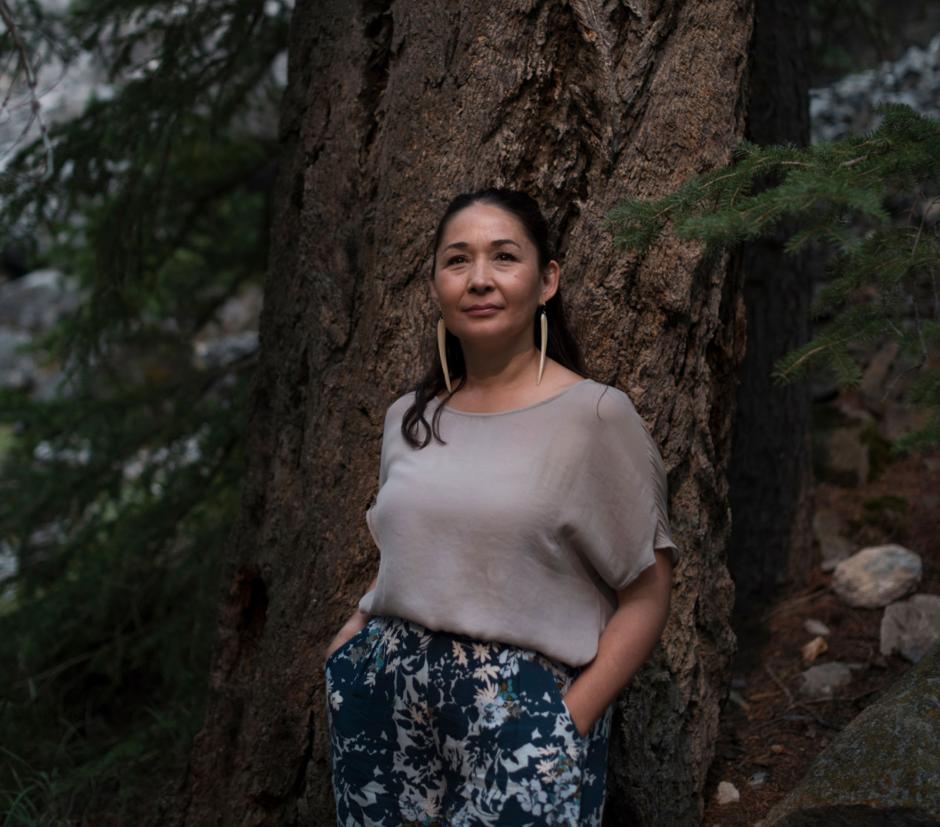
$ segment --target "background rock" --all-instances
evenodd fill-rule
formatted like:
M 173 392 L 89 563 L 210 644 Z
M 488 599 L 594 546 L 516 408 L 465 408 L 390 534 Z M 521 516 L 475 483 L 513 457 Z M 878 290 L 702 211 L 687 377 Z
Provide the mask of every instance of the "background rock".
M 740 800 L 740 795 L 738 790 L 731 782 L 725 781 L 721 781 L 718 786 L 716 793 L 716 799 L 719 804 L 724 804 L 736 802 Z
M 33 333 L 47 330 L 61 318 L 78 307 L 86 298 L 75 280 L 54 269 L 43 269 L 34 271 L 18 279 L 0 284 L 0 328 L 10 328 L 20 331 Z
M 909 660 L 916 662 L 920 661 L 929 649 L 940 640 L 940 596 L 929 594 L 915 594 L 909 600 L 895 602 L 886 607 L 881 624 L 880 652 L 884 655 L 890 655 L 896 651 Z M 936 781 L 940 787 L 940 777 Z
M 935 94 L 940 82 L 940 35 L 936 35 L 924 49 L 913 45 L 896 61 L 886 61 L 878 68 L 850 74 L 830 86 L 810 89 L 810 109 L 812 142 L 837 139 L 850 134 L 860 135 L 880 125 L 880 118 L 874 111 L 875 106 L 884 102 L 904 103 L 923 114 L 940 119 L 940 98 Z
M 803 627 L 809 634 L 825 636 L 830 634 L 830 629 L 822 622 L 814 618 L 809 618 L 804 621 Z
M 835 739 L 814 761 L 798 786 L 760 821 L 761 827 L 825 827 L 850 824 L 856 827 L 882 827 L 889 825 L 937 825 L 940 821 L 940 705 L 940 644 L 887 690 L 883 697 L 868 707 L 847 725 Z
M 865 608 L 878 608 L 899 599 L 916 589 L 922 575 L 922 566 L 920 556 L 896 544 L 866 547 L 837 565 L 833 573 L 832 587 L 836 594 L 848 605 Z
M 836 661 L 810 667 L 801 674 L 799 690 L 800 694 L 813 698 L 831 698 L 836 690 L 849 684 L 852 679 L 852 670 L 862 668 L 865 664 L 849 663 L 843 663 Z

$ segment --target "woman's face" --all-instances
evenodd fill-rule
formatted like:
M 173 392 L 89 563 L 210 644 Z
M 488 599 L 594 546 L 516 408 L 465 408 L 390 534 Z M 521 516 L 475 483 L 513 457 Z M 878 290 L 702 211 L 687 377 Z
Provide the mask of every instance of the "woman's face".
M 543 274 L 539 273 L 537 249 L 527 235 L 520 221 L 511 213 L 495 205 L 475 203 L 454 214 L 447 223 L 436 253 L 431 292 L 440 305 L 447 328 L 465 344 L 506 344 L 523 337 L 530 337 L 537 307 L 555 294 L 558 284 L 558 264 L 552 260 Z M 493 305 L 494 309 L 478 314 L 468 310 L 474 305 Z

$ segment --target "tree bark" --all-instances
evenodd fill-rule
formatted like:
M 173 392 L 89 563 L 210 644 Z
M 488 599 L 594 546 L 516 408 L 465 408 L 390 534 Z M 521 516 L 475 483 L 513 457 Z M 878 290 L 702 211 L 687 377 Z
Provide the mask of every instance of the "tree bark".
M 786 256 L 782 247 L 792 232 L 792 222 L 785 222 L 774 236 L 743 245 L 739 251 L 748 321 L 747 352 L 740 372 L 730 472 L 732 520 L 729 566 L 735 585 L 734 628 L 743 634 L 760 635 L 754 616 L 781 587 L 804 584 L 812 563 L 812 484 L 809 383 L 803 380 L 787 385 L 776 385 L 771 378 L 774 363 L 788 351 L 808 341 L 813 280 L 804 255 Z M 808 28 L 803 5 L 792 0 L 761 0 L 757 3 L 753 38 L 746 137 L 758 145 L 790 143 L 803 147 L 809 143 L 809 111 Z
M 750 0 L 647 0 L 433 4 L 407 0 L 320 0 L 296 5 L 292 27 L 272 256 L 261 323 L 262 359 L 252 395 L 245 484 L 220 611 L 205 724 L 195 741 L 178 817 L 190 826 L 333 824 L 322 662 L 323 648 L 362 595 L 379 562 L 363 518 L 376 486 L 382 422 L 387 405 L 414 382 L 433 352 L 435 313 L 427 285 L 433 228 L 447 201 L 459 191 L 490 185 L 522 187 L 540 200 L 563 252 L 562 287 L 592 373 L 628 392 L 660 444 L 669 474 L 673 532 L 685 555 L 675 575 L 671 617 L 661 644 L 620 698 L 611 745 L 606 823 L 697 825 L 735 641 L 729 625 L 734 590 L 725 565 L 729 526 L 727 471 L 736 373 L 744 348 L 744 307 L 738 278 L 728 272 L 728 256 L 706 261 L 700 245 L 666 240 L 645 257 L 615 249 L 600 220 L 624 195 L 661 196 L 692 174 L 724 164 L 744 131 L 745 86 L 752 13 Z

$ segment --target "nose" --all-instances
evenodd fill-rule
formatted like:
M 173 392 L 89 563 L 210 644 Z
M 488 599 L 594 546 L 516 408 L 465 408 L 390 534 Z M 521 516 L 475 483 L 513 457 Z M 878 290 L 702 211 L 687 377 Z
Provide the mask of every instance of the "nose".
M 471 291 L 479 292 L 488 290 L 492 288 L 492 275 L 490 271 L 489 264 L 484 258 L 475 263 L 470 273 L 468 286 Z

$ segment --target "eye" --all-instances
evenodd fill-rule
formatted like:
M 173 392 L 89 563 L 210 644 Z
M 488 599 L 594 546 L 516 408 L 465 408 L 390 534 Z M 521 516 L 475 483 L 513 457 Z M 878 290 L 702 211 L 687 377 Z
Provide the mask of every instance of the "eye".
M 446 260 L 446 266 L 450 266 L 465 258 L 462 254 L 458 254 L 451 257 Z
M 497 259 L 505 256 L 507 260 L 513 261 L 517 261 L 516 257 L 512 254 L 508 252 L 501 252 L 497 255 Z

